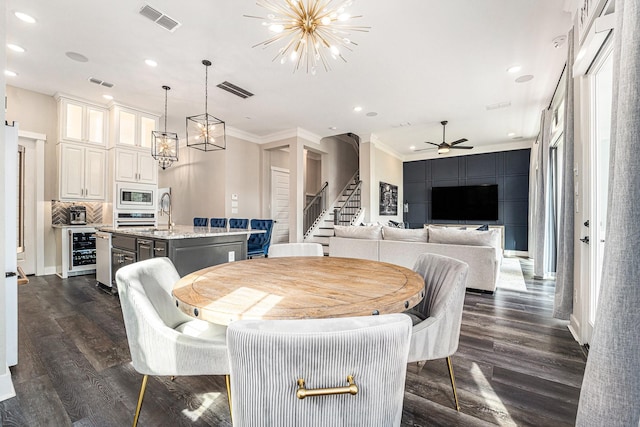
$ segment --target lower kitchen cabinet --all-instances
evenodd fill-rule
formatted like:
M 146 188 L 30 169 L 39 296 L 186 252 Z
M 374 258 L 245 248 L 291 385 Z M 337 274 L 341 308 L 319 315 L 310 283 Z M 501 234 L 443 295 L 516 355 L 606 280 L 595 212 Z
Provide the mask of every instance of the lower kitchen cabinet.
M 169 243 L 165 240 L 157 240 L 149 239 L 137 238 L 137 257 L 138 261 L 140 261 L 151 258 L 156 257 L 166 257 L 168 252 L 167 249 Z
M 221 235 L 191 238 L 173 238 L 167 239 L 150 237 L 153 233 L 137 232 L 135 236 L 132 232 L 119 233 L 111 230 L 112 236 L 112 283 L 115 283 L 115 275 L 118 269 L 131 263 L 155 257 L 166 256 L 171 259 L 181 277 L 185 275 L 204 268 L 227 262 L 247 259 L 247 234 Z
M 112 239 L 111 259 L 112 267 L 111 272 L 112 276 L 111 281 L 112 285 L 116 286 L 115 278 L 118 270 L 125 266 L 137 262 L 136 245 L 136 238 L 132 236 L 113 234 Z

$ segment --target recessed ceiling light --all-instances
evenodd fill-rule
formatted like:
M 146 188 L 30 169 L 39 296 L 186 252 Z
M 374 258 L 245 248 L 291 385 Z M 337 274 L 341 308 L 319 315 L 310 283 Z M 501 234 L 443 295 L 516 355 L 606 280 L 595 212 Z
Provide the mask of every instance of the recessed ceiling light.
M 108 100 L 113 100 L 113 96 L 112 95 L 104 94 L 103 97 L 104 98 Z
M 524 75 L 515 79 L 515 82 L 520 83 L 528 82 L 529 81 L 533 79 L 535 77 L 532 75 Z
M 81 54 L 76 52 L 69 51 L 64 54 L 70 59 L 78 62 L 82 62 L 83 63 L 88 62 L 88 58 L 85 56 Z
M 15 12 L 14 15 L 21 20 L 28 23 L 32 24 L 36 22 L 36 19 L 29 15 L 25 13 L 21 12 Z
M 410 149 L 410 150 L 414 151 L 416 149 L 415 145 L 413 145 L 409 147 Z
M 521 70 L 522 67 L 519 65 L 513 65 L 507 69 L 507 72 L 511 73 L 515 73 Z
M 335 130 L 338 128 L 334 126 L 330 126 L 329 129 L 331 130 Z
M 514 137 L 516 134 L 513 132 L 511 132 L 506 135 L 509 137 Z
M 354 112 L 358 112 L 362 111 L 362 107 L 358 106 L 354 107 L 353 110 Z
M 7 47 L 11 50 L 15 52 L 21 53 L 25 52 L 25 49 L 20 46 L 13 44 L 7 44 Z
M 4 72 L 5 76 L 14 77 L 16 77 L 18 74 L 16 72 L 9 70 L 5 70 Z
M 378 115 L 378 113 L 376 112 L 370 112 L 366 113 L 366 116 L 370 117 L 374 117 Z
M 146 59 L 145 62 L 148 66 L 152 67 L 156 67 L 158 64 L 157 62 L 151 59 Z

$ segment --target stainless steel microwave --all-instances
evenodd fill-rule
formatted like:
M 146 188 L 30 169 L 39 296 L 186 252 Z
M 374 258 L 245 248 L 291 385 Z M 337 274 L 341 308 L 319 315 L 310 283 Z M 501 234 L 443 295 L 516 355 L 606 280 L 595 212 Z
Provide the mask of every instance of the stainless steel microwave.
M 132 184 L 117 184 L 117 209 L 142 209 L 155 210 L 155 193 L 156 191 L 155 186 L 140 185 Z

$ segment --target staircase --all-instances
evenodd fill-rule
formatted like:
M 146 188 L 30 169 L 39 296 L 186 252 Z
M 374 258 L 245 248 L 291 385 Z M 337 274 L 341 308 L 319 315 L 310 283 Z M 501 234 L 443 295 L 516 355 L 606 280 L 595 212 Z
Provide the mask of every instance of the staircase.
M 334 225 L 350 225 L 360 221 L 363 213 L 361 206 L 360 185 L 361 183 L 358 178 L 358 172 L 357 172 L 338 198 L 329 209 L 325 210 L 316 220 L 313 225 L 306 233 L 304 239 L 305 242 L 314 242 L 322 244 L 325 256 L 329 255 L 329 238 L 334 236 Z M 336 214 L 338 215 L 336 220 Z

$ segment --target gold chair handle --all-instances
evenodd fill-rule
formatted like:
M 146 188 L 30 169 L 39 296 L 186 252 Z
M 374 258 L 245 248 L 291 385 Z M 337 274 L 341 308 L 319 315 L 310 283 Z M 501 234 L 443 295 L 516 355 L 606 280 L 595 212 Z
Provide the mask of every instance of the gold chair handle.
M 347 380 L 349 386 L 341 387 L 330 388 L 308 389 L 305 388 L 305 381 L 301 378 L 297 380 L 298 386 L 298 390 L 296 391 L 296 395 L 299 399 L 303 399 L 309 396 L 321 396 L 339 394 L 348 394 L 355 395 L 358 393 L 359 389 L 357 385 L 354 382 L 353 375 L 348 375 Z

